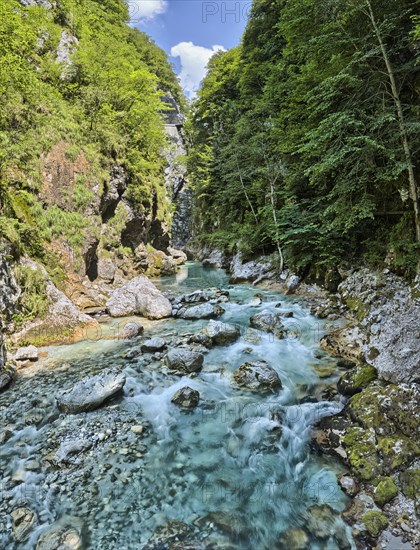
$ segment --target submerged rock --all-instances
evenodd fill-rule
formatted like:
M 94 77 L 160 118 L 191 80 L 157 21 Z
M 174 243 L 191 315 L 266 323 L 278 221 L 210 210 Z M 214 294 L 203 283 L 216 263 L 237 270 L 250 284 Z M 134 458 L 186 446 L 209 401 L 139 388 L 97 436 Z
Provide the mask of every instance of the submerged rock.
M 219 345 L 223 345 L 231 343 L 237 340 L 240 336 L 240 330 L 237 326 L 230 324 L 225 323 L 218 321 L 211 320 L 206 327 L 203 332 L 209 336 L 214 344 Z
M 255 390 L 270 391 L 277 390 L 282 387 L 281 381 L 276 371 L 265 361 L 246 362 L 234 372 L 233 377 L 236 384 L 247 389 L 255 391 Z
M 21 542 L 25 541 L 28 537 L 32 529 L 37 522 L 36 514 L 31 510 L 25 507 L 20 508 L 16 509 L 11 512 L 13 533 L 14 537 L 17 542 Z
M 187 386 L 185 386 L 177 391 L 172 398 L 171 402 L 185 409 L 190 409 L 195 408 L 198 404 L 200 396 L 199 392 Z
M 158 337 L 154 337 L 154 338 L 149 339 L 142 343 L 141 346 L 141 351 L 144 352 L 154 352 L 163 350 L 166 346 L 166 341 L 162 338 Z
M 204 356 L 200 353 L 188 350 L 175 348 L 170 350 L 166 356 L 166 364 L 172 369 L 184 373 L 191 373 L 199 371 L 203 367 Z
M 92 446 L 92 442 L 88 440 L 84 439 L 76 439 L 78 440 L 65 441 L 61 444 L 57 452 L 53 457 L 53 461 L 58 464 L 71 462 L 75 457 L 84 451 L 89 450 Z
M 109 373 L 102 374 L 83 380 L 75 385 L 72 389 L 64 392 L 57 396 L 57 404 L 60 411 L 72 414 L 94 410 L 110 397 L 119 392 L 125 384 L 126 378 L 124 374 Z
M 271 312 L 268 310 L 264 310 L 254 315 L 250 319 L 250 325 L 254 328 L 270 333 L 274 333 L 278 338 L 284 338 L 285 332 L 285 328 L 281 321 L 281 314 L 276 312 L 276 313 Z
M 310 506 L 307 510 L 307 520 L 306 527 L 311 534 L 317 538 L 322 539 L 326 539 L 333 535 L 334 535 L 334 526 L 336 522 L 336 514 L 332 508 L 327 504 Z
M 161 319 L 172 315 L 172 307 L 170 302 L 155 286 L 147 277 L 141 275 L 131 280 L 112 292 L 111 296 L 106 304 L 107 310 L 112 317 L 119 317 L 133 315 L 141 315 L 150 319 Z
M 298 528 L 291 528 L 284 532 L 280 535 L 279 542 L 280 548 L 290 550 L 308 550 L 309 546 L 309 537 L 307 533 L 302 529 Z

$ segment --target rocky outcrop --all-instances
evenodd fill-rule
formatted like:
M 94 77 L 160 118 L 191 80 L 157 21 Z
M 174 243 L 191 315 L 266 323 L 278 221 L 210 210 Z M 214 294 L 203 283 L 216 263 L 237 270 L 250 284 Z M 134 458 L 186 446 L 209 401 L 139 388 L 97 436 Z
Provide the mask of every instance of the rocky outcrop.
M 227 261 L 225 255 L 219 250 L 212 250 L 209 255 L 205 257 L 201 260 L 204 267 L 217 268 L 222 268 L 227 267 Z
M 233 258 L 230 267 L 231 276 L 230 280 L 234 283 L 246 281 L 260 281 L 266 278 L 274 277 L 275 271 L 269 258 L 264 257 L 259 260 L 253 260 L 244 263 L 241 253 L 238 252 Z
M 83 331 L 89 327 L 98 326 L 98 323 L 89 316 L 81 312 L 67 297 L 64 293 L 57 289 L 51 280 L 44 267 L 33 261 L 27 258 L 23 258 L 20 263 L 26 268 L 39 271 L 44 279 L 46 297 L 49 304 L 47 312 L 43 319 L 39 319 L 26 325 L 22 330 L 13 335 L 13 340 L 17 342 L 22 340 L 29 341 L 42 345 L 49 343 L 68 341 L 74 341 L 74 339 L 80 339 L 83 335 Z
M 166 356 L 166 363 L 169 368 L 181 374 L 190 374 L 197 371 L 201 370 L 203 363 L 204 358 L 202 354 L 198 352 L 182 349 L 176 349 L 176 348 L 169 351 Z
M 141 275 L 132 279 L 117 289 L 113 291 L 105 306 L 112 317 L 120 317 L 132 315 L 141 315 L 150 319 L 161 319 L 172 315 L 172 307 L 170 302 L 155 286 L 147 277 Z
M 282 386 L 281 381 L 276 371 L 265 361 L 246 362 L 234 372 L 233 379 L 236 385 L 248 390 L 265 392 L 279 390 Z
M 239 327 L 231 324 L 225 323 L 218 321 L 211 320 L 206 327 L 203 332 L 206 335 L 211 338 L 212 343 L 216 345 L 225 345 L 233 342 L 237 340 L 240 336 L 240 331 Z
M 83 380 L 75 385 L 72 389 L 63 392 L 56 397 L 58 407 L 60 411 L 70 414 L 74 414 L 93 410 L 97 408 L 108 399 L 122 390 L 125 384 L 126 379 L 124 375 L 110 372 L 102 374 Z

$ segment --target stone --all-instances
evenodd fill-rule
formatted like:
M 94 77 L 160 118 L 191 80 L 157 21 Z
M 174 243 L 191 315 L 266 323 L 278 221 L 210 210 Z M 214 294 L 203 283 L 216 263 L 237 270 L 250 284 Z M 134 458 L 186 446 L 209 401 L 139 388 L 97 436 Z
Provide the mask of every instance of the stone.
M 174 312 L 174 316 L 179 318 L 186 319 L 207 319 L 214 318 L 218 317 L 226 311 L 220 306 L 208 303 L 204 303 L 198 305 L 186 307 L 182 307 Z
M 76 384 L 72 389 L 62 392 L 56 399 L 59 410 L 66 413 L 73 414 L 90 411 L 97 408 L 109 398 L 121 391 L 126 381 L 125 375 L 112 372 L 100 374 L 90 378 L 87 378 Z
M 39 356 L 38 348 L 32 345 L 24 347 L 18 349 L 15 355 L 15 360 L 18 361 L 29 361 L 34 362 L 38 360 Z
M 143 433 L 144 429 L 145 428 L 141 425 L 135 425 L 130 428 L 130 429 L 133 433 L 137 435 L 141 435 Z
M 131 280 L 112 292 L 110 297 L 106 304 L 106 308 L 112 317 L 119 317 L 133 315 L 141 315 L 150 319 L 161 319 L 172 315 L 172 307 L 170 302 L 155 286 L 147 277 L 141 275 Z
M 179 389 L 174 395 L 171 400 L 171 402 L 179 406 L 184 409 L 191 409 L 195 408 L 198 404 L 200 396 L 199 392 L 187 386 Z
M 286 284 L 287 291 L 286 289 L 286 294 L 291 294 L 295 293 L 300 282 L 300 278 L 296 275 L 292 275 L 287 279 Z
M 240 331 L 239 327 L 234 325 L 225 323 L 218 321 L 211 320 L 206 327 L 203 332 L 208 335 L 211 339 L 213 344 L 218 345 L 225 345 L 233 342 L 237 340 L 240 336 Z
M 98 262 L 98 277 L 104 281 L 108 283 L 112 283 L 114 281 L 116 272 L 116 267 L 112 260 L 108 258 L 104 259 L 100 259 Z
M 92 447 L 92 442 L 88 440 L 84 439 L 76 439 L 62 442 L 58 450 L 54 455 L 53 460 L 56 464 L 65 463 L 71 463 L 74 458 L 81 453 L 88 450 Z
M 83 544 L 81 536 L 81 530 L 74 526 L 57 521 L 47 531 L 43 532 L 39 538 L 36 546 L 36 550 L 83 550 Z M 80 519 L 73 522 L 75 524 L 81 523 Z
M 382 508 L 386 504 L 398 495 L 398 489 L 394 481 L 391 477 L 386 477 L 381 479 L 377 485 L 373 494 L 373 498 L 375 502 L 378 506 Z
M 25 507 L 21 507 L 16 509 L 11 512 L 12 522 L 12 528 L 14 537 L 17 542 L 21 542 L 25 541 L 28 537 L 32 529 L 37 522 L 36 514 L 31 510 Z
M 372 510 L 363 515 L 362 520 L 367 530 L 372 537 L 376 539 L 382 531 L 386 528 L 388 524 L 388 520 L 385 514 L 376 510 Z
M 262 280 L 262 278 L 271 276 L 272 272 L 272 265 L 268 258 L 263 257 L 259 260 L 254 260 L 243 263 L 243 258 L 241 253 L 237 253 L 233 258 L 230 267 L 230 274 L 231 272 L 230 282 L 235 283 L 247 281 L 253 281 Z
M 282 386 L 281 381 L 276 371 L 265 361 L 246 362 L 234 372 L 233 377 L 234 382 L 239 386 L 254 391 L 272 391 L 281 389 Z
M 262 331 L 270 333 L 274 333 L 278 338 L 284 338 L 285 332 L 285 328 L 281 321 L 281 313 L 273 313 L 268 310 L 264 310 L 254 315 L 250 319 L 250 324 L 252 327 Z
M 306 529 L 315 537 L 321 539 L 327 539 L 334 534 L 334 526 L 336 519 L 334 510 L 327 504 L 310 506 L 307 510 L 307 518 Z
M 189 337 L 188 342 L 188 343 L 199 344 L 209 349 L 212 347 L 213 343 L 211 337 L 207 334 L 200 332 Z
M 181 250 L 176 249 L 168 246 L 167 251 L 168 255 L 172 257 L 175 261 L 177 265 L 180 265 L 186 262 L 188 258 L 187 257 L 186 253 Z
M 262 304 L 262 301 L 260 297 L 256 296 L 253 297 L 247 301 L 247 305 L 248 305 L 251 307 L 257 307 Z
M 6 365 L 1 368 L 0 369 L 0 391 L 1 391 L 7 388 L 11 383 L 14 379 L 16 375 L 16 370 L 14 366 L 12 365 Z
M 203 365 L 204 357 L 201 353 L 183 349 L 174 348 L 169 351 L 166 356 L 166 363 L 170 369 L 189 374 L 201 370 Z
M 223 253 L 219 250 L 213 250 L 210 255 L 202 260 L 202 263 L 203 267 L 210 268 L 221 268 L 226 267 L 226 259 Z
M 141 351 L 144 352 L 153 352 L 160 351 L 166 348 L 166 341 L 162 338 L 158 337 L 154 337 L 145 341 L 141 344 Z
M 343 474 L 338 477 L 338 482 L 340 487 L 348 496 L 353 497 L 360 491 L 359 487 L 357 483 L 354 478 L 349 475 L 345 474 Z
M 120 339 L 131 339 L 136 337 L 140 335 L 144 332 L 144 328 L 141 324 L 133 322 L 130 322 L 125 325 L 122 330 L 119 336 Z
M 308 534 L 302 529 L 298 528 L 291 528 L 280 534 L 279 540 L 279 548 L 286 550 L 308 550 L 310 546 L 310 542 Z

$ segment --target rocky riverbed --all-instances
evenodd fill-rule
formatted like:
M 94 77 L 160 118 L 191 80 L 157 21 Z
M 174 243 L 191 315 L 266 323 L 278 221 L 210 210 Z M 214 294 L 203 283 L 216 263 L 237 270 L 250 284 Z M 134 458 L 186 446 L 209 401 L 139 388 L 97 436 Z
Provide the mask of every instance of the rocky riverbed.
M 336 382 L 345 371 L 338 361 L 320 348 L 320 339 L 335 325 L 312 316 L 302 299 L 246 285 L 230 285 L 225 271 L 192 264 L 182 267 L 177 275 L 156 283 L 171 302 L 176 316 L 149 322 L 137 317 L 122 320 L 129 328 L 111 339 L 117 319 L 101 325 L 104 338 L 42 349 L 40 359 L 19 371 L 17 379 L 0 397 L 2 419 L 0 468 L 2 473 L 0 546 L 14 550 L 69 548 L 133 549 L 266 548 L 355 549 L 351 528 L 340 517 L 351 501 L 336 480 L 347 471 L 336 458 L 310 450 L 311 428 L 322 419 L 340 412 L 346 403 L 336 390 Z M 214 310 L 203 308 L 196 310 L 200 304 L 210 304 Z M 133 323 L 144 327 L 134 331 Z

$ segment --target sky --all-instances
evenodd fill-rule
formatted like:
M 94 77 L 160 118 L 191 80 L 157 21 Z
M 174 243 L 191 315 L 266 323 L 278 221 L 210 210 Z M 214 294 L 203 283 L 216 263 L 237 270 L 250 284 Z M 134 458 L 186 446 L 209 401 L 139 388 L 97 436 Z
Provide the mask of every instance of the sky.
M 205 75 L 207 63 L 212 55 L 219 50 L 227 50 L 239 44 L 251 5 L 251 0 L 232 1 L 206 0 L 126 0 L 129 5 L 131 24 L 150 35 L 158 45 L 166 51 L 169 56 L 169 60 L 173 63 L 187 97 L 194 97 L 200 82 Z

